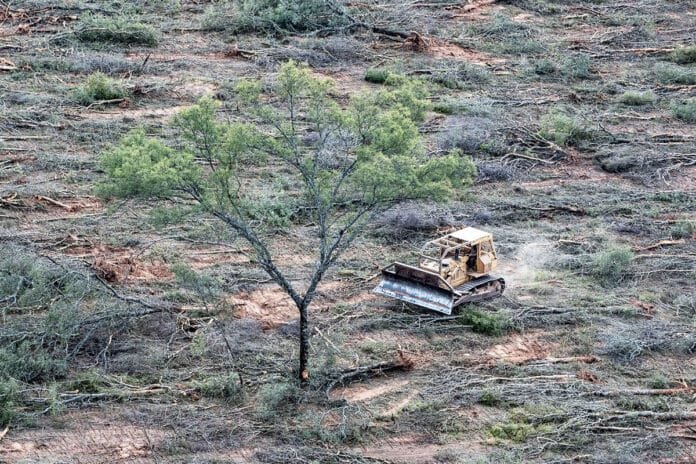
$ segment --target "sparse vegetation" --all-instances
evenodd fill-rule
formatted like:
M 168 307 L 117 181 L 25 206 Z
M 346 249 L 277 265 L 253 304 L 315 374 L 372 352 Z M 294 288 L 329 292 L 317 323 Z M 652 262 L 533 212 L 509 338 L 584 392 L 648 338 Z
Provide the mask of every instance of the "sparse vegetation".
M 693 380 L 688 369 L 696 353 L 694 180 L 694 42 L 688 1 L 652 2 L 515 0 L 494 2 L 380 2 L 249 0 L 125 2 L 3 2 L 0 83 L 0 462 L 88 462 L 103 460 L 157 462 L 361 463 L 411 461 L 477 463 L 567 462 L 693 462 Z M 445 315 L 371 293 L 382 267 L 394 261 L 418 265 L 421 244 L 466 225 L 493 233 L 497 254 L 495 274 L 507 280 L 504 297 L 466 304 Z M 326 243 L 341 237 L 352 239 L 312 286 Z M 272 263 L 298 297 L 314 291 L 304 321 L 292 295 L 274 279 Z M 359 216 L 360 234 L 349 223 L 375 199 L 397 191 L 399 197 Z M 307 380 L 298 378 L 301 335 L 305 341 Z M 349 172 L 333 202 L 331 186 Z M 241 217 L 248 230 L 224 225 Z
M 115 80 L 107 76 L 100 72 L 97 72 L 87 77 L 83 84 L 79 86 L 75 92 L 75 99 L 80 103 L 84 105 L 88 105 L 98 101 L 119 100 L 125 98 L 126 92 L 122 85 Z
M 544 138 L 552 141 L 559 145 L 576 145 L 580 142 L 591 138 L 591 132 L 581 124 L 579 120 L 565 113 L 559 109 L 555 109 L 542 117 L 541 121 L 541 125 L 539 133 Z
M 619 98 L 619 102 L 625 105 L 632 106 L 637 106 L 648 105 L 654 103 L 656 99 L 656 97 L 653 92 L 648 91 L 646 92 L 626 92 L 622 94 Z
M 671 111 L 673 116 L 688 123 L 696 123 L 696 99 L 689 99 L 672 103 L 671 107 Z
M 606 285 L 615 285 L 626 279 L 628 275 L 628 271 L 633 258 L 633 253 L 628 247 L 622 246 L 611 246 L 597 254 L 592 261 L 591 274 Z
M 562 70 L 563 74 L 569 77 L 579 79 L 587 79 L 591 74 L 591 68 L 590 70 L 591 61 L 589 56 L 585 54 L 579 54 L 577 55 L 572 55 L 568 57 L 563 61 Z
M 677 47 L 670 53 L 669 57 L 670 61 L 680 64 L 689 64 L 696 63 L 696 46 L 685 46 L 683 47 Z
M 673 65 L 665 63 L 657 64 L 653 69 L 653 73 L 658 81 L 663 84 L 669 85 L 673 84 L 680 85 L 692 85 L 696 84 L 696 69 L 689 67 Z
M 112 43 L 130 45 L 142 45 L 150 47 L 154 47 L 158 45 L 159 41 L 159 35 L 154 27 L 140 22 L 133 18 L 115 18 L 98 15 L 87 15 L 82 17 L 75 31 L 76 36 L 82 41 L 96 43 Z

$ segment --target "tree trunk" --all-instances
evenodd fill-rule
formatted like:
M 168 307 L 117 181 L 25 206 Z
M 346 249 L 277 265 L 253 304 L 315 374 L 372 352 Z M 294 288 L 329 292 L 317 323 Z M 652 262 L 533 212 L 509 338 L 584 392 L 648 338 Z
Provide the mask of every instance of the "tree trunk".
M 299 366 L 299 378 L 301 382 L 305 383 L 309 378 L 308 364 L 309 346 L 309 333 L 308 316 L 307 312 L 308 304 L 304 303 L 299 307 L 300 317 L 300 343 Z

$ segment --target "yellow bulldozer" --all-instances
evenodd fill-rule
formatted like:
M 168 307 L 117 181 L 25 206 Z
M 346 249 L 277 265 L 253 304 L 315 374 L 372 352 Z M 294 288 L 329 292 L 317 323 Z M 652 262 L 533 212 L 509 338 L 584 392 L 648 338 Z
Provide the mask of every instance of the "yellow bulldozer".
M 501 295 L 505 287 L 505 281 L 501 278 L 490 274 L 496 267 L 497 257 L 491 234 L 472 227 L 466 227 L 426 243 L 419 254 L 421 261 L 418 267 L 396 262 L 382 269 L 382 279 L 373 292 L 448 315 L 461 303 L 479 301 Z

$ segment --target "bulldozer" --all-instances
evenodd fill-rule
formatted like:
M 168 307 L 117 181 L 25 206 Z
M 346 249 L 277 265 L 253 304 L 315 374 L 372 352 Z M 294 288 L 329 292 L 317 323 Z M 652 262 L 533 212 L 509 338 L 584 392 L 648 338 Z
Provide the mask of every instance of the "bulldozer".
M 466 227 L 425 243 L 419 254 L 421 259 L 419 267 L 396 262 L 389 265 L 381 270 L 381 282 L 372 290 L 376 293 L 445 314 L 449 316 L 454 308 L 464 303 L 479 301 L 502 295 L 505 287 L 505 279 L 489 274 L 496 268 L 497 257 L 491 234 L 473 227 Z

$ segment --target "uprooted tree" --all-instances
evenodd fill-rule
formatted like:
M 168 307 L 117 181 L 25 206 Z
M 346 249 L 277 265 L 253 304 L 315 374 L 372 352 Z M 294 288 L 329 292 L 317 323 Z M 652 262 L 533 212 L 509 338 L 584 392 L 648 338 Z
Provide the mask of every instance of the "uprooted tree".
M 309 344 L 308 309 L 326 272 L 359 235 L 374 216 L 402 200 L 425 199 L 443 202 L 471 183 L 476 171 L 471 159 L 456 151 L 439 156 L 427 156 L 417 125 L 424 120 L 427 107 L 424 90 L 418 82 L 407 82 L 393 89 L 354 96 L 343 108 L 333 97 L 331 81 L 312 76 L 309 70 L 290 61 L 282 67 L 266 93 L 258 80 L 240 80 L 235 89 L 237 104 L 233 122 L 221 122 L 216 117 L 219 104 L 208 96 L 177 115 L 172 123 L 177 137 L 171 147 L 159 139 L 146 136 L 142 129 L 132 132 L 102 157 L 102 166 L 107 175 L 101 189 L 104 196 L 159 198 L 184 198 L 201 211 L 219 219 L 218 223 L 250 246 L 250 256 L 296 304 L 300 318 L 299 378 L 307 381 Z M 301 224 L 312 231 L 316 254 L 312 271 L 298 284 L 280 267 L 271 246 L 274 237 L 282 234 L 281 225 Z

